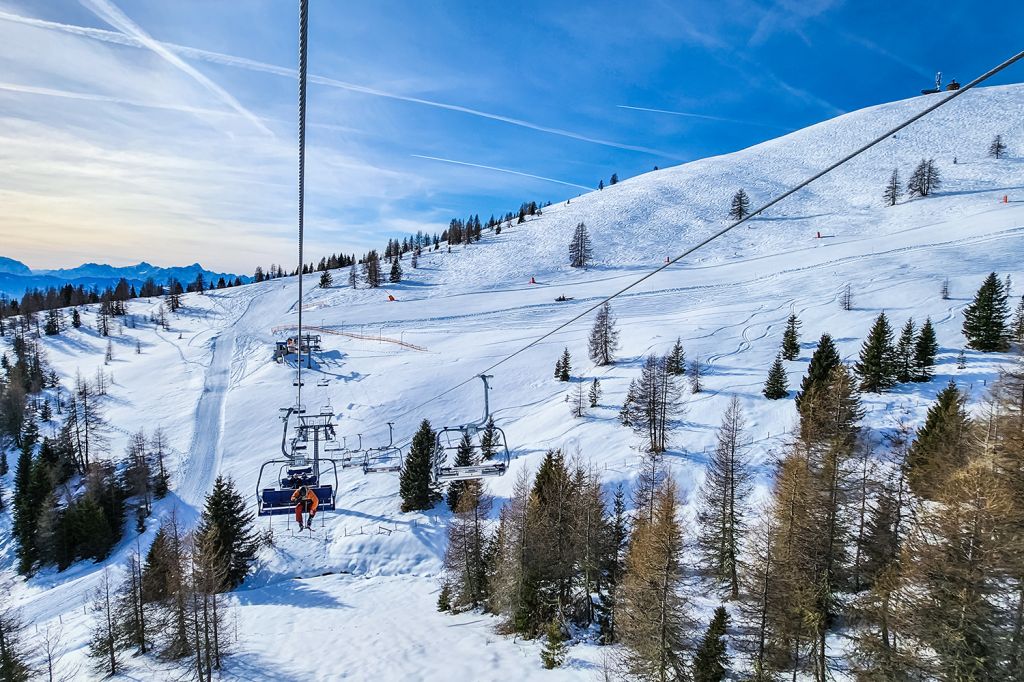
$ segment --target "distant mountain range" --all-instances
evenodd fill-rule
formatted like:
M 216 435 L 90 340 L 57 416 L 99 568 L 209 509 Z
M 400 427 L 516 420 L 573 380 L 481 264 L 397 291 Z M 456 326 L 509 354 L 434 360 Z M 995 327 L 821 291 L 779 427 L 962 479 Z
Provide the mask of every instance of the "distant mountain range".
M 0 293 L 19 298 L 29 289 L 59 287 L 69 284 L 100 289 L 115 285 L 122 277 L 138 289 L 149 277 L 161 285 L 173 278 L 185 285 L 194 281 L 201 271 L 206 281 L 215 284 L 221 276 L 233 281 L 237 275 L 210 271 L 204 268 L 198 263 L 181 267 L 162 268 L 143 262 L 131 266 L 117 267 L 106 264 L 87 263 L 74 268 L 49 270 L 33 270 L 23 263 L 0 255 Z M 243 282 L 249 282 L 251 277 L 239 276 Z

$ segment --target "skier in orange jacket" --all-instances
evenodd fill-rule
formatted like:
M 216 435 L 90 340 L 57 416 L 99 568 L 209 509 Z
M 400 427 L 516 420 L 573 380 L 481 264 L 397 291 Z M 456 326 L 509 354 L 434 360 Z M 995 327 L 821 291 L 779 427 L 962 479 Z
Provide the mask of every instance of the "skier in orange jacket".
M 301 531 L 302 527 L 311 528 L 313 519 L 317 510 L 319 501 L 314 491 L 303 485 L 295 491 L 291 497 L 291 501 L 296 503 L 295 512 L 296 520 Z M 303 514 L 304 510 L 308 515 L 308 521 L 304 526 L 303 522 Z

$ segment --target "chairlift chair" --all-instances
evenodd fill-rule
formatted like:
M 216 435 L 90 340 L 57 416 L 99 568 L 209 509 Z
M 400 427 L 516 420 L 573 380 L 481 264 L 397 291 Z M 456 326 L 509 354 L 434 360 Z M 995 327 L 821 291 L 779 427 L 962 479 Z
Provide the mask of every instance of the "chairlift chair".
M 491 417 L 489 407 L 489 375 L 479 375 L 484 385 L 484 414 L 481 421 L 452 427 L 446 426 L 438 431 L 435 442 L 434 465 L 432 469 L 434 482 L 480 479 L 505 475 L 510 462 L 510 456 L 504 431 L 500 427 L 494 426 L 494 438 L 491 443 L 493 454 L 491 458 L 486 460 L 478 459 L 474 464 L 457 466 L 449 463 L 449 459 L 459 448 L 460 440 L 467 435 L 473 438 L 487 425 Z M 474 450 L 479 453 L 482 449 L 480 443 L 474 442 Z
M 324 454 L 328 454 L 326 445 L 334 440 L 333 414 L 323 411 L 314 415 L 306 415 L 304 410 L 289 407 L 285 410 L 281 448 L 284 459 L 272 459 L 262 464 L 257 483 L 258 516 L 269 516 L 293 513 L 295 506 L 291 498 L 297 488 L 304 485 L 317 495 L 320 510 L 334 510 L 336 506 L 335 492 L 338 486 L 337 464 L 334 458 L 321 457 L 321 445 L 325 446 Z M 294 412 L 299 417 L 294 437 L 288 442 L 288 428 L 290 417 Z M 268 467 L 277 468 L 273 485 L 264 487 Z M 331 467 L 329 471 L 321 469 L 321 463 L 330 463 Z M 325 482 L 324 478 L 330 478 L 331 482 Z M 309 445 L 313 445 L 311 454 Z
M 393 422 L 388 422 L 389 430 L 389 443 L 384 446 L 367 450 L 363 465 L 363 474 L 378 473 L 400 472 L 403 465 L 403 454 L 401 448 L 393 445 Z

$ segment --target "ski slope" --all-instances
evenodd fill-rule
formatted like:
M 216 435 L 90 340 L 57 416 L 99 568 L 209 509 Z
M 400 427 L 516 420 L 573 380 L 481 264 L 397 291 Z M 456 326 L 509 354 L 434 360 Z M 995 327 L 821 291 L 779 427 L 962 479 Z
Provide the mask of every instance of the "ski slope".
M 668 455 L 688 508 L 727 401 L 738 395 L 747 419 L 745 438 L 759 472 L 759 495 L 770 485 L 770 464 L 796 420 L 792 400 L 767 401 L 759 393 L 791 311 L 802 319 L 802 357 L 786 364 L 791 390 L 798 384 L 819 334 L 830 332 L 846 359 L 854 358 L 874 317 L 884 309 L 897 330 L 909 316 L 935 323 L 941 348 L 935 380 L 863 396 L 869 435 L 876 443 L 900 416 L 918 424 L 938 389 L 952 378 L 979 398 L 1008 355 L 967 353 L 967 369 L 956 369 L 963 309 L 989 271 L 1013 275 L 1015 298 L 1024 287 L 1024 85 L 974 90 L 759 217 L 618 298 L 612 305 L 622 336 L 616 364 L 595 368 L 585 355 L 589 320 L 570 327 L 499 367 L 492 382 L 491 407 L 514 452 L 510 474 L 488 482 L 499 508 L 520 469 L 534 470 L 547 449 L 559 447 L 592 463 L 609 487 L 632 482 L 639 440 L 615 420 L 627 388 L 648 353 L 666 353 L 677 337 L 704 368 L 704 392 L 685 395 L 686 413 L 678 419 Z M 475 374 L 725 225 L 730 196 L 743 186 L 755 207 L 931 102 L 920 97 L 857 111 L 742 151 L 648 173 L 544 209 L 543 215 L 474 244 L 424 254 L 416 271 L 404 259 L 404 283 L 379 289 L 315 288 L 316 277 L 305 278 L 304 323 L 359 336 L 323 335 L 324 350 L 303 392 L 307 409 L 330 405 L 349 444 L 386 444 L 388 420 L 395 422 L 396 441 L 404 444 L 424 417 L 436 427 L 476 420 L 483 410 L 478 380 L 423 406 L 430 398 Z M 442 504 L 430 513 L 399 514 L 396 474 L 363 475 L 357 468 L 339 474 L 338 511 L 321 514 L 314 532 L 295 537 L 281 516 L 273 520 L 275 544 L 262 551 L 256 572 L 229 600 L 239 636 L 225 679 L 588 679 L 598 674 L 604 651 L 587 643 L 572 647 L 566 668 L 542 671 L 537 644 L 496 636 L 492 617 L 474 613 L 451 617 L 434 611 L 448 513 Z M 280 453 L 279 408 L 294 404 L 293 367 L 272 362 L 273 327 L 297 323 L 296 278 L 189 296 L 167 333 L 142 321 L 159 301 L 132 302 L 139 324 L 114 336 L 113 384 L 105 404 L 114 458 L 120 457 L 131 432 L 163 426 L 170 436 L 173 493 L 157 505 L 156 519 L 172 514 L 191 524 L 217 473 L 229 474 L 246 494 L 255 492 L 260 464 Z M 4 530 L 4 573 L 12 580 L 11 597 L 40 625 L 60 619 L 69 641 L 68 664 L 84 661 L 89 621 L 82 608 L 105 566 L 83 562 L 60 574 L 50 568 L 27 580 L 13 577 L 13 551 Z M 106 343 L 94 330 L 94 311 L 87 310 L 82 328 L 45 340 L 49 361 L 69 384 L 77 371 L 91 377 L 103 363 Z M 904 181 L 921 158 L 935 158 L 944 182 L 937 195 L 883 208 L 880 193 L 897 166 Z M 553 364 L 565 346 L 571 351 L 574 381 L 601 380 L 602 402 L 582 419 L 571 418 L 565 396 L 574 387 L 552 379 Z M 594 245 L 595 266 L 577 271 L 567 265 L 566 246 L 577 223 L 585 221 Z M 130 532 L 105 565 L 116 571 L 132 548 L 145 549 L 159 523 L 154 518 L 141 539 Z M 132 661 L 130 679 L 169 679 L 175 672 L 150 661 Z M 1009 159 L 994 160 L 985 154 L 996 133 L 1009 143 Z M 855 309 L 841 311 L 838 296 L 849 283 Z M 942 301 L 939 286 L 948 276 L 952 298 Z M 376 339 L 401 339 L 423 351 Z

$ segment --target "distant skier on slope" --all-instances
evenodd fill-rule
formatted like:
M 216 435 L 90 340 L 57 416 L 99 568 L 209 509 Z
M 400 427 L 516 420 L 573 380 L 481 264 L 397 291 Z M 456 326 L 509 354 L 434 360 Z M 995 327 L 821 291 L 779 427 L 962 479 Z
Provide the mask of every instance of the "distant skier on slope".
M 295 511 L 296 521 L 301 531 L 303 528 L 312 529 L 312 521 L 315 515 L 319 502 L 318 498 L 314 492 L 306 486 L 302 485 L 295 491 L 291 497 L 291 501 L 296 503 Z M 308 520 L 304 526 L 303 515 L 304 510 L 308 515 Z

